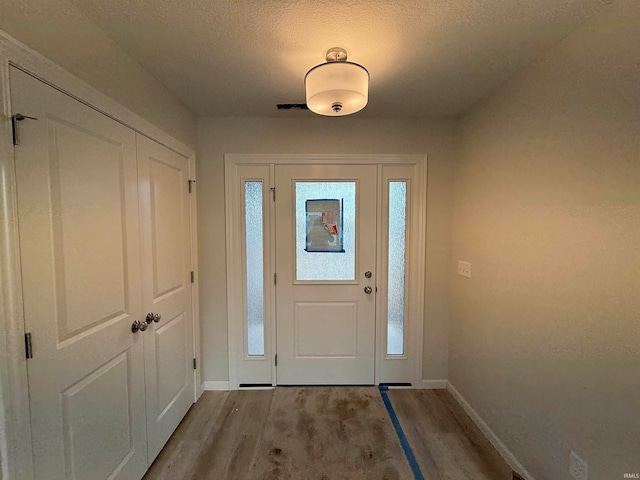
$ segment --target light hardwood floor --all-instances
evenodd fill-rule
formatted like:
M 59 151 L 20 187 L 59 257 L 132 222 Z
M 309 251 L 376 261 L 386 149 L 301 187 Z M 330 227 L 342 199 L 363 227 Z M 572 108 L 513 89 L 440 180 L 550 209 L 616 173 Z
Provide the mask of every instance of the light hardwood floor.
M 432 480 L 512 480 L 512 470 L 447 390 L 389 390 L 389 397 L 425 479 Z
M 249 477 L 249 469 L 258 451 L 271 409 L 274 390 L 255 391 L 206 392 L 191 409 L 145 476 L 143 480 L 227 480 L 241 480 Z M 389 396 L 425 478 L 430 480 L 511 480 L 511 470 L 448 392 L 444 390 L 390 390 Z

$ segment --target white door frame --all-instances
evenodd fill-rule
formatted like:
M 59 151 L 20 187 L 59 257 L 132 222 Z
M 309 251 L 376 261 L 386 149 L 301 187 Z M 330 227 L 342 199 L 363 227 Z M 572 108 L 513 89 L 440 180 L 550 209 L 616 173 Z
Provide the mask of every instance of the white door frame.
M 189 159 L 190 178 L 195 180 L 195 151 L 188 146 L 177 140 L 12 37 L 0 30 L 0 108 L 2 112 L 2 121 L 0 127 L 0 308 L 0 402 L 0 451 L 1 477 L 10 480 L 33 479 L 33 470 L 27 375 L 24 338 L 24 320 L 22 306 L 20 262 L 14 153 L 12 137 L 9 72 L 10 66 L 17 67 L 118 122 L 184 156 Z M 198 369 L 193 373 L 196 384 L 196 399 L 203 391 L 200 378 L 200 363 L 198 301 L 198 285 L 197 274 L 192 296 L 194 317 L 194 346 Z M 192 250 L 191 269 L 195 271 L 197 264 L 196 199 L 195 190 L 190 199 L 191 233 Z
M 374 164 L 378 166 L 378 188 L 382 191 L 384 167 L 412 167 L 414 172 L 411 207 L 408 213 L 411 217 L 412 228 L 408 232 L 407 243 L 410 247 L 410 257 L 407 261 L 407 295 L 411 305 L 407 310 L 408 329 L 407 342 L 408 355 L 403 357 L 411 362 L 411 382 L 414 388 L 420 388 L 422 384 L 424 300 L 426 257 L 427 155 L 406 155 L 350 154 L 346 155 L 290 154 L 225 154 L 225 215 L 226 237 L 227 295 L 229 366 L 229 388 L 238 389 L 241 382 L 239 372 L 245 361 L 265 361 L 271 364 L 271 376 L 261 383 L 275 385 L 276 369 L 273 357 L 276 351 L 275 317 L 276 299 L 272 281 L 275 271 L 275 230 L 274 201 L 263 206 L 266 224 L 264 231 L 265 248 L 264 252 L 265 358 L 249 358 L 245 355 L 244 340 L 245 297 L 244 290 L 243 214 L 242 209 L 243 202 L 241 180 L 254 179 L 263 181 L 266 188 L 274 188 L 274 173 L 275 165 L 345 164 L 354 165 Z M 378 377 L 380 357 L 381 299 L 381 294 L 376 300 L 376 384 L 380 381 Z M 382 273 L 381 262 L 384 257 L 381 253 L 383 242 L 378 237 L 377 248 L 377 271 Z M 382 196 L 378 202 L 378 224 L 382 226 Z M 255 167 L 255 175 L 246 167 Z M 379 229 L 379 237 L 383 229 Z

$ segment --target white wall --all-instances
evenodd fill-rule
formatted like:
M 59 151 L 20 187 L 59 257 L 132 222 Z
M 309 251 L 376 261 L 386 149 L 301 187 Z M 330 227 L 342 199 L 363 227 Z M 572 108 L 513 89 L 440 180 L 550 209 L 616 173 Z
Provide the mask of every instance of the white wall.
M 640 3 L 636 0 L 618 0 L 601 16 L 593 18 L 467 115 L 460 127 L 461 152 L 454 173 L 453 249 L 451 271 L 452 299 L 449 379 L 537 480 L 568 480 L 569 452 L 573 448 L 589 465 L 589 480 L 621 480 L 624 473 L 640 473 Z M 471 280 L 454 274 L 457 259 L 472 262 Z
M 200 287 L 200 303 L 204 381 L 228 381 L 227 322 L 225 257 L 224 179 L 223 157 L 225 153 L 369 153 L 428 154 L 428 182 L 426 315 L 424 327 L 424 379 L 445 379 L 447 374 L 449 299 L 448 276 L 450 261 L 450 227 L 452 183 L 453 133 L 455 126 L 452 121 L 360 119 L 356 117 L 334 118 L 317 117 L 307 112 L 301 112 L 300 118 L 273 119 L 207 118 L 198 120 L 197 176 L 198 180 Z
M 0 5 L 0 28 L 15 38 L 33 49 L 175 138 L 195 149 L 196 133 L 195 117 L 156 80 L 68 0 L 1 0 Z

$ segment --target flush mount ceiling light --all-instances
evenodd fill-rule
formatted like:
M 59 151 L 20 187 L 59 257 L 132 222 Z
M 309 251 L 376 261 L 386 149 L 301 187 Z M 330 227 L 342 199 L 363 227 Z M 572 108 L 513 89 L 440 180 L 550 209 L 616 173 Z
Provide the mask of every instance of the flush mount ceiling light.
M 342 116 L 352 114 L 361 110 L 367 105 L 368 95 L 369 73 L 365 68 L 358 64 L 347 61 L 347 54 L 344 49 L 337 47 L 327 51 L 326 57 L 327 63 L 318 65 L 307 72 L 305 78 L 306 102 L 309 109 L 318 114 L 328 116 Z

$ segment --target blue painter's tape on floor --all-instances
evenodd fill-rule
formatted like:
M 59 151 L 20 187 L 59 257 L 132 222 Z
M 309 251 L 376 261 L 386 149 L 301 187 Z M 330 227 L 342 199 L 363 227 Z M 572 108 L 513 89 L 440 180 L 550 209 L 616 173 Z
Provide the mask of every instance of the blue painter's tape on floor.
M 379 386 L 379 388 L 383 401 L 388 412 L 397 435 L 414 476 L 415 480 L 424 480 L 424 478 L 412 450 L 399 422 L 387 393 L 389 387 L 383 386 Z

